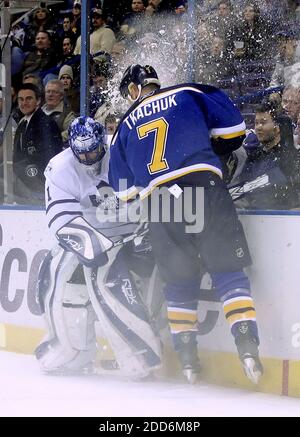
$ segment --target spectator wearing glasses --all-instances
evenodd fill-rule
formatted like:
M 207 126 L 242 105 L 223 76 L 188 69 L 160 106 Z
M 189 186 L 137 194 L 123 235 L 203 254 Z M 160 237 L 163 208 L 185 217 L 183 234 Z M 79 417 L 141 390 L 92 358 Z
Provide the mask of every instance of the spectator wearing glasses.
M 45 103 L 42 107 L 43 112 L 47 115 L 51 117 L 56 123 L 62 135 L 63 141 L 67 140 L 69 124 L 76 118 L 72 111 L 70 111 L 69 107 L 64 101 L 64 97 L 65 93 L 64 89 L 64 85 L 62 81 L 57 79 L 55 79 L 48 82 L 45 88 Z

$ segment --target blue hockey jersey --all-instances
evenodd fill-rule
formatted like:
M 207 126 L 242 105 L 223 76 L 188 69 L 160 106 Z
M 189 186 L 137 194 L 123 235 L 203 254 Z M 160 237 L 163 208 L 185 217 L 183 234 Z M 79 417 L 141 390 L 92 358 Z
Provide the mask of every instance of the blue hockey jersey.
M 212 146 L 213 139 L 219 139 L 231 141 L 237 138 L 241 138 L 241 145 L 245 130 L 245 124 L 239 110 L 223 92 L 212 86 L 196 84 L 183 84 L 163 89 L 145 96 L 132 106 L 123 118 L 112 141 L 109 174 L 109 182 L 122 201 L 139 194 L 143 199 L 156 187 L 186 175 L 193 172 L 210 171 L 222 177 L 221 163 Z

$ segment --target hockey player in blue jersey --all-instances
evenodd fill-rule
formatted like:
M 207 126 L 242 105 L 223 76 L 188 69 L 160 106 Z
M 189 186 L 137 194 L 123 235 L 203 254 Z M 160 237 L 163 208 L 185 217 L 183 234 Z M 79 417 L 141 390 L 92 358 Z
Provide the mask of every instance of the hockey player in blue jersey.
M 250 292 L 250 282 L 243 269 L 252 263 L 242 226 L 238 219 L 232 200 L 222 179 L 220 156 L 225 155 L 240 147 L 245 135 L 245 124 L 239 111 L 224 93 L 212 86 L 189 83 L 162 89 L 156 71 L 150 66 L 132 65 L 125 70 L 120 86 L 120 92 L 132 105 L 121 121 L 112 141 L 110 153 L 109 180 L 117 195 L 124 200 L 139 196 L 148 216 L 151 241 L 157 265 L 165 284 L 164 293 L 167 302 L 169 325 L 175 349 L 181 363 L 183 371 L 189 382 L 194 382 L 200 369 L 197 351 L 197 297 L 201 276 L 201 268 L 210 273 L 213 285 L 222 301 L 225 316 L 230 325 L 240 359 L 246 374 L 252 382 L 257 383 L 262 373 L 258 350 L 259 340 L 254 302 Z M 188 208 L 198 213 L 203 220 L 192 231 L 189 227 L 191 221 L 187 219 L 185 213 Z M 168 202 L 159 197 L 163 190 L 169 193 Z M 158 202 L 151 202 L 156 197 Z

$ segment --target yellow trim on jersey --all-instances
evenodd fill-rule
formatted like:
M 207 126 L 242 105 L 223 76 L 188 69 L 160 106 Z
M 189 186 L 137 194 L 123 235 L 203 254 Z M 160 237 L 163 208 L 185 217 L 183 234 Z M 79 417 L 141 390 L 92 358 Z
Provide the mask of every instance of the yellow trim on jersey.
M 211 129 L 210 134 L 210 135 L 215 138 L 217 137 L 232 138 L 229 136 L 233 134 L 239 136 L 244 134 L 246 129 L 246 126 L 244 121 L 243 121 L 237 125 L 227 127 L 213 128 Z
M 215 136 L 214 134 L 213 138 L 217 138 L 230 139 L 235 138 L 240 136 L 245 135 L 246 131 L 244 130 L 242 131 L 241 131 L 229 134 L 217 135 Z
M 222 171 L 218 168 L 208 164 L 195 164 L 181 169 L 180 169 L 169 172 L 166 175 L 160 176 L 152 180 L 147 187 L 140 191 L 140 198 L 143 199 L 147 197 L 152 191 L 160 185 L 175 179 L 177 179 L 191 173 L 205 171 L 209 171 L 218 175 L 222 180 Z

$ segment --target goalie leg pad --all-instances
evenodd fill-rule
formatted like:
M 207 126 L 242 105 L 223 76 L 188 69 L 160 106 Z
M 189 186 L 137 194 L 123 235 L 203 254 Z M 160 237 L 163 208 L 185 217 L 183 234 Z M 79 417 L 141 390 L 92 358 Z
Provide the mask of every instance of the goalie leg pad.
M 122 257 L 122 251 L 117 255 L 118 248 L 109 252 L 110 259 L 108 265 L 97 270 L 92 270 L 84 268 L 86 276 L 86 280 L 92 303 L 103 330 L 112 347 L 119 365 L 124 374 L 131 377 L 143 377 L 148 375 L 152 369 L 159 367 L 161 363 L 160 356 L 160 343 L 149 322 L 149 317 L 124 261 Z
M 43 271 L 48 271 L 48 291 L 44 287 L 40 288 L 39 299 L 44 309 L 48 332 L 46 339 L 38 346 L 35 353 L 42 369 L 47 372 L 62 372 L 70 369 L 75 370 L 80 369 L 93 361 L 96 353 L 96 342 L 94 325 L 95 319 L 95 315 L 85 286 L 77 284 L 68 284 L 68 281 L 71 277 L 78 264 L 76 256 L 57 247 L 52 253 L 51 265 Z M 40 283 L 47 283 L 41 279 Z

